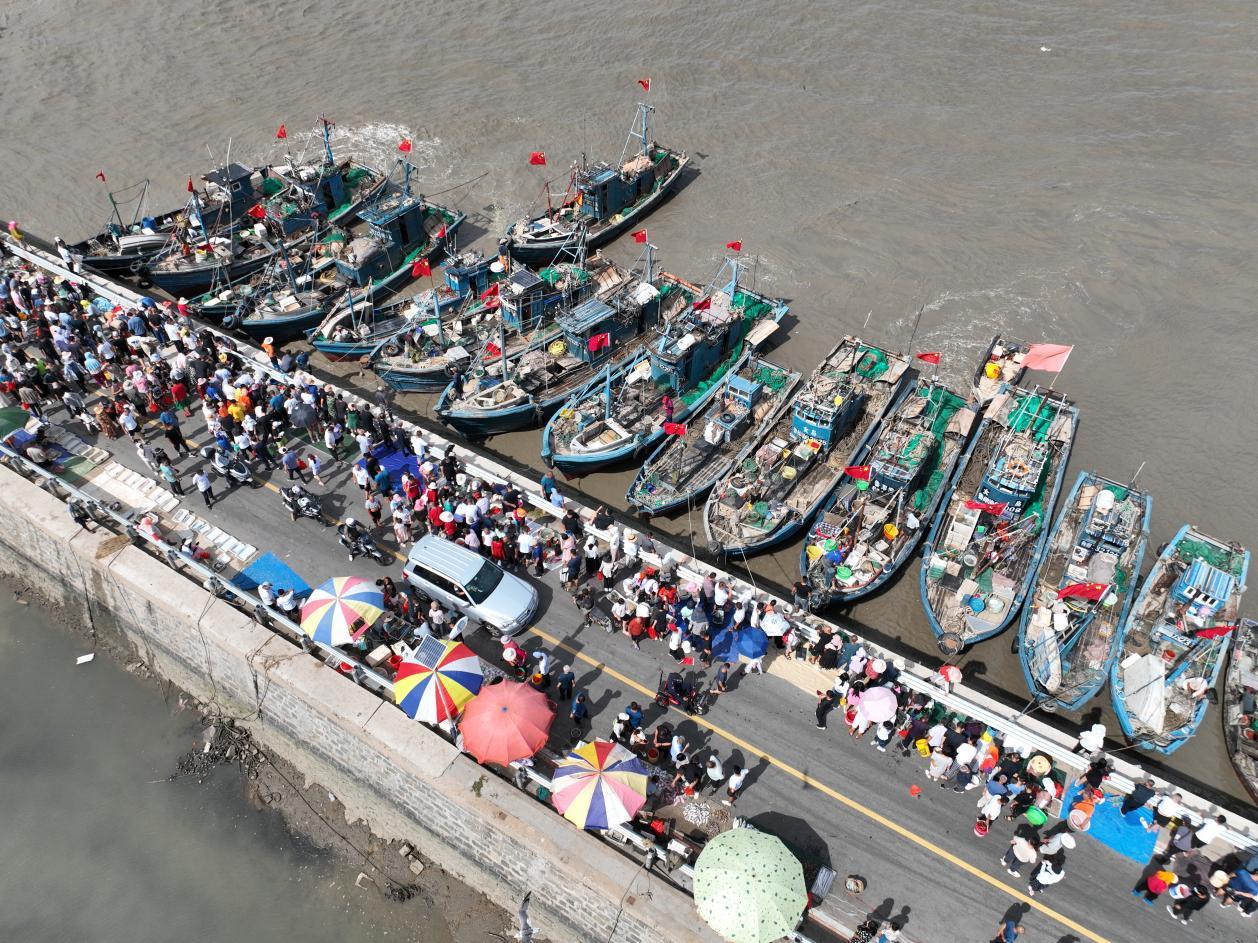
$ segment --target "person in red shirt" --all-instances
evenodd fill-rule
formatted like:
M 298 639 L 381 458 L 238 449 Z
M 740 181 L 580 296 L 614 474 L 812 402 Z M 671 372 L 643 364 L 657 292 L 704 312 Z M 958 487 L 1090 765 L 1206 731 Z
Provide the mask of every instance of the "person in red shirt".
M 640 642 L 647 629 L 647 624 L 645 620 L 635 615 L 628 623 L 626 627 L 626 633 L 631 639 L 636 649 L 640 650 Z
M 193 415 L 190 405 L 190 394 L 187 386 L 181 379 L 171 383 L 170 394 L 176 409 L 182 409 L 189 418 Z

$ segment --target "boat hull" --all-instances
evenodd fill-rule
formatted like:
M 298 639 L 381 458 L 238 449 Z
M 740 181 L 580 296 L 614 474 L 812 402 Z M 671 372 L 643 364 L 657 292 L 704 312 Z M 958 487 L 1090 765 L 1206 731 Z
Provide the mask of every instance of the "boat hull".
M 216 284 L 231 284 L 260 271 L 274 260 L 279 250 L 254 258 L 233 262 L 229 265 L 211 264 L 180 270 L 147 269 L 148 278 L 157 286 L 172 296 L 189 296 L 206 293 Z
M 322 321 L 326 313 L 326 305 L 308 307 L 282 316 L 262 318 L 244 317 L 239 326 L 242 331 L 255 340 L 260 340 L 269 336 L 274 338 L 276 342 L 282 343 L 300 338 Z

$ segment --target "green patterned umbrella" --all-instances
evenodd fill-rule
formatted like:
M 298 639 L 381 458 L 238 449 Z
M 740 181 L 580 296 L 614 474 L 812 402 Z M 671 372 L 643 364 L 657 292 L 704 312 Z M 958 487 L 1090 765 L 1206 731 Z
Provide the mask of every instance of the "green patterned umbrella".
M 718 835 L 706 844 L 695 865 L 693 881 L 694 896 L 699 913 L 715 931 L 732 943 L 772 943 L 794 929 L 803 913 L 807 899 L 802 865 L 779 839 L 767 833 L 748 828 L 734 828 Z

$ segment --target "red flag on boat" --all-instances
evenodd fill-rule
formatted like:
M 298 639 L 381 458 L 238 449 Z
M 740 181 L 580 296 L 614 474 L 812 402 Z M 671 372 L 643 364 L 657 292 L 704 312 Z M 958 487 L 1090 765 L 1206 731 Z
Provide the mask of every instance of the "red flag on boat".
M 936 351 L 934 352 L 924 352 L 916 354 L 916 358 L 930 364 L 936 365 L 940 364 L 941 358 L 941 352 Z
M 282 140 L 287 138 L 287 133 L 285 124 L 281 124 L 278 128 L 276 134 L 276 139 Z
M 965 501 L 965 508 L 971 510 L 978 510 L 997 515 L 1003 514 L 1007 507 L 1007 503 L 987 502 L 982 502 L 973 499 Z
M 410 153 L 412 150 L 412 140 L 409 138 L 405 138 L 398 144 L 398 151 L 405 153 Z
M 686 434 L 687 428 L 686 424 L 667 422 L 663 424 L 663 430 L 666 435 L 682 436 Z
M 1221 637 L 1228 634 L 1233 631 L 1236 625 L 1217 625 L 1210 627 L 1197 630 L 1194 632 L 1195 638 L 1208 639 Z
M 485 345 L 485 354 L 490 357 L 497 357 L 501 356 L 502 351 L 495 343 L 490 342 Z
M 266 209 L 259 203 L 253 205 L 250 209 L 246 211 L 248 216 L 258 220 L 266 219 Z
M 484 291 L 480 293 L 479 298 L 482 300 L 493 297 L 497 297 L 499 294 L 499 282 L 494 282 Z
M 194 193 L 195 189 L 192 178 L 193 177 L 189 176 L 187 182 L 187 191 L 190 193 Z
M 1092 601 L 1098 601 L 1106 595 L 1110 588 L 1110 583 L 1075 583 L 1065 586 L 1058 591 L 1057 599 L 1080 598 Z
M 413 278 L 427 275 L 431 275 L 431 267 L 427 258 L 421 257 L 414 260 L 411 270 L 411 274 Z
M 649 92 L 650 90 L 651 81 L 649 77 L 645 79 L 639 79 L 638 83 L 643 89 L 645 91 Z
M 442 224 L 435 236 L 436 239 L 441 240 L 445 239 L 447 232 L 447 228 L 445 224 Z
M 640 244 L 647 242 L 647 229 L 643 229 L 634 232 L 631 234 L 635 242 Z
M 870 473 L 871 467 L 868 465 L 861 465 L 857 466 L 846 466 L 843 473 L 855 479 L 867 481 L 870 479 Z
M 106 182 L 106 176 L 103 171 L 98 171 L 95 176 L 102 182 Z
M 740 239 L 726 243 L 726 248 L 737 252 L 742 250 L 743 245 Z
M 529 160 L 529 165 L 546 165 L 546 154 L 542 151 L 535 151 L 530 153 Z
M 708 310 L 711 306 L 711 297 L 707 297 L 693 303 L 693 308 L 697 311 Z
M 601 333 L 590 337 L 587 345 L 590 352 L 595 352 L 611 345 L 611 337 L 610 333 Z
M 1049 344 L 1033 344 L 1029 346 L 1023 362 L 1024 368 L 1032 370 L 1041 370 L 1047 372 L 1061 372 L 1069 356 L 1073 349 L 1073 345 Z

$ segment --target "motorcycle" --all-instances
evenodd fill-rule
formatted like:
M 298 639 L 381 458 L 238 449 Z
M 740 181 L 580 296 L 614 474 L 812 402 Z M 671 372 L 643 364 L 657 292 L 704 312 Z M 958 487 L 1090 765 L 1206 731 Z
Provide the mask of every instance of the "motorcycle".
M 254 485 L 253 473 L 248 465 L 236 455 L 215 445 L 207 445 L 200 449 L 200 455 L 209 460 L 211 469 L 221 477 L 237 484 Z
M 324 517 L 320 503 L 316 497 L 299 485 L 280 487 L 281 498 L 294 523 L 300 516 L 318 520 L 326 526 L 330 523 Z
M 390 556 L 376 544 L 374 540 L 366 532 L 354 537 L 348 537 L 343 534 L 339 535 L 339 541 L 349 552 L 349 559 L 352 563 L 358 555 L 367 556 L 381 565 L 387 565 L 390 561 Z

